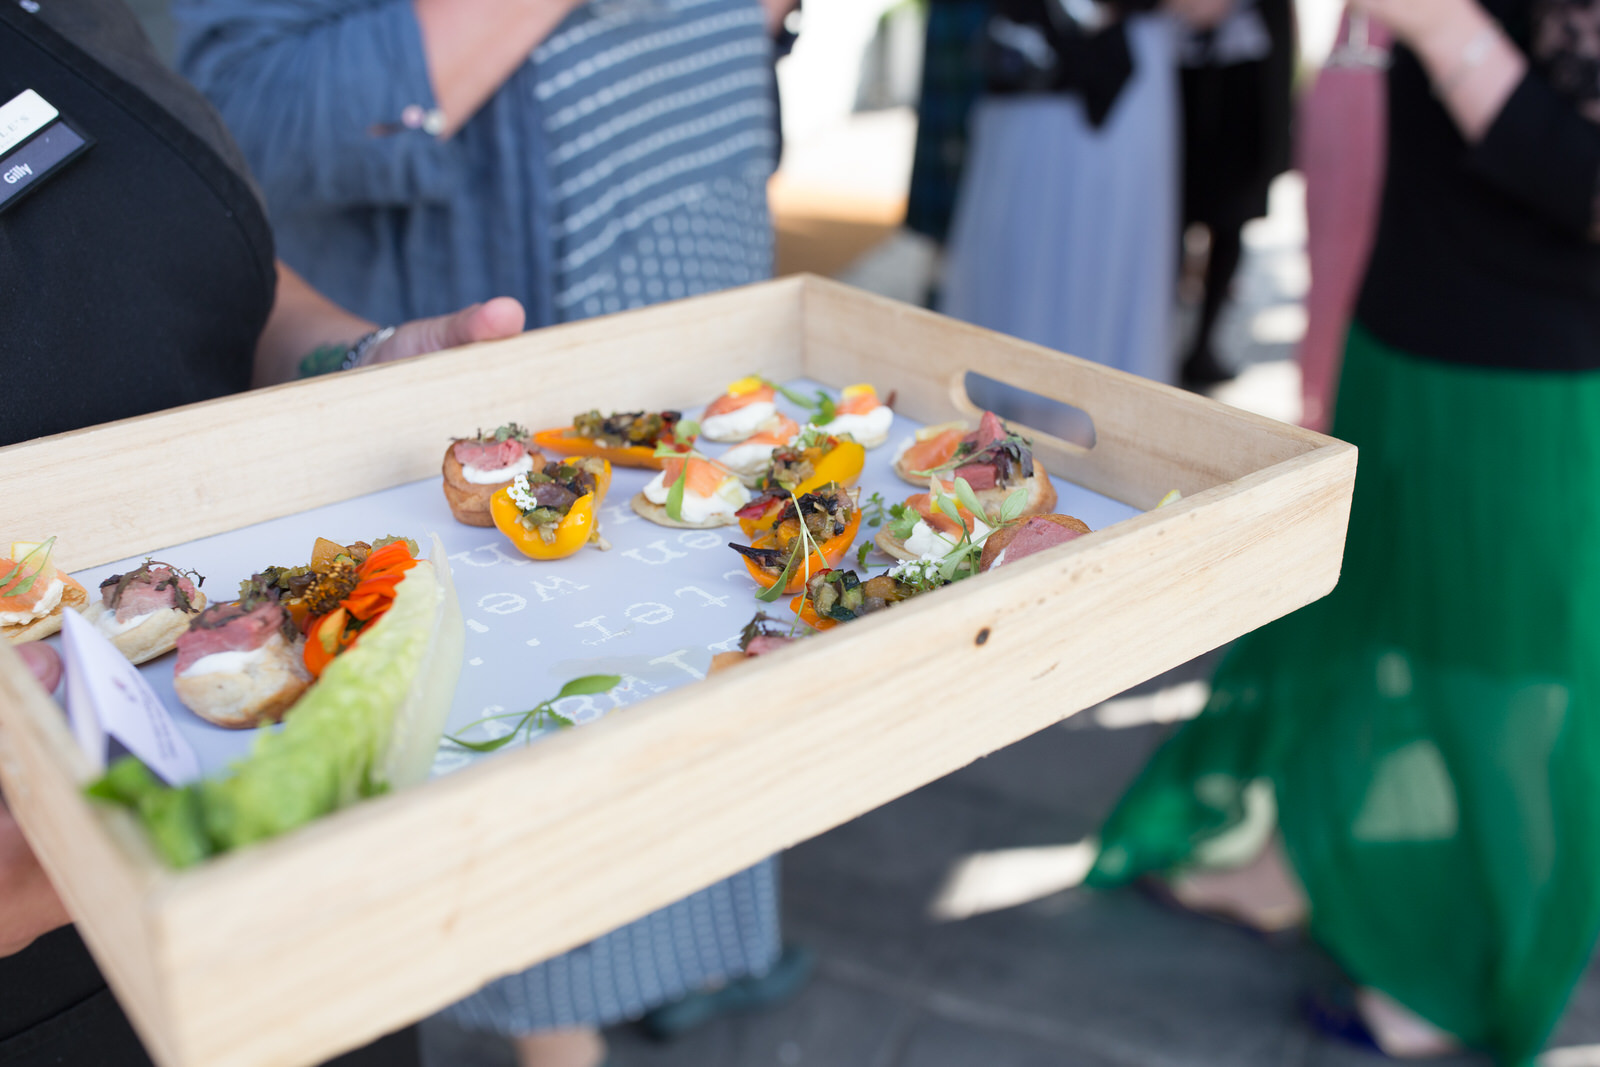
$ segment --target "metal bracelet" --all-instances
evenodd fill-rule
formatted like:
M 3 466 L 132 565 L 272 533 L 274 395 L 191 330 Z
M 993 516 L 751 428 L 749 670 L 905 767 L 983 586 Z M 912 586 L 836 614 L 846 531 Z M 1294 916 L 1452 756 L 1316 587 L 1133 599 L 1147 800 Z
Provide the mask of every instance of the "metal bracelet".
M 1499 28 L 1493 24 L 1480 29 L 1462 49 L 1459 59 L 1448 75 L 1437 82 L 1434 91 L 1435 96 L 1442 100 L 1453 94 L 1485 61 L 1499 35 Z
M 397 327 L 387 326 L 371 332 L 361 338 L 350 346 L 339 366 L 339 370 L 350 370 L 363 366 L 373 350 L 395 334 Z

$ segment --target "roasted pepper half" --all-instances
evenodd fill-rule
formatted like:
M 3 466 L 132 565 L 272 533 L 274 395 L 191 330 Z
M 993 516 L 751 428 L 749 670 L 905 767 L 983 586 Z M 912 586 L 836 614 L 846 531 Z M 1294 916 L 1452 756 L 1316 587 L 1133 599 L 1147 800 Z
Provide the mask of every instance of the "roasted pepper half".
M 837 566 L 850 549 L 859 530 L 861 515 L 850 494 L 840 486 L 830 485 L 809 493 L 793 496 L 778 517 L 774 527 L 755 539 L 751 546 L 731 546 L 742 555 L 751 577 L 765 590 L 771 590 L 787 574 L 782 591 L 791 595 L 805 588 L 808 576 Z M 803 558 L 803 546 L 810 546 Z
M 604 459 L 588 457 L 546 464 L 542 470 L 520 475 L 508 486 L 497 491 L 490 499 L 490 512 L 496 526 L 524 554 L 534 559 L 549 560 L 569 557 L 589 543 L 599 541 L 597 514 L 612 480 L 610 464 Z
M 847 488 L 855 484 L 861 473 L 865 460 L 865 449 L 857 442 L 829 437 L 816 438 L 808 444 L 804 435 L 795 445 L 774 450 L 772 470 L 762 483 L 765 494 L 739 513 L 741 528 L 752 537 L 774 525 L 793 494 L 798 496 L 813 492 L 831 484 Z
M 686 453 L 693 447 L 693 434 L 682 440 L 677 436 L 681 417 L 677 411 L 616 413 L 603 417 L 596 410 L 575 417 L 573 426 L 538 431 L 532 437 L 539 448 L 561 455 L 598 457 L 619 466 L 661 470 L 666 457 L 657 456 L 658 447 L 664 445 Z

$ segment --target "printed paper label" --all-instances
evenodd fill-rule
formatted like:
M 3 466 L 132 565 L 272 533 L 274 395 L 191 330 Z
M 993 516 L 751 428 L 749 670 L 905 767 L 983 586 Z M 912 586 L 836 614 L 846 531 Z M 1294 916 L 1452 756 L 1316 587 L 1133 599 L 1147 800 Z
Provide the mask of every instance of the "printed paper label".
M 63 615 L 62 648 L 69 678 L 69 707 L 76 726 L 80 714 L 92 713 L 106 732 L 115 737 L 162 779 L 172 785 L 183 785 L 201 777 L 197 754 L 179 732 L 171 714 L 139 672 L 107 638 L 75 611 L 67 610 Z M 104 762 L 104 746 L 89 752 L 90 758 Z

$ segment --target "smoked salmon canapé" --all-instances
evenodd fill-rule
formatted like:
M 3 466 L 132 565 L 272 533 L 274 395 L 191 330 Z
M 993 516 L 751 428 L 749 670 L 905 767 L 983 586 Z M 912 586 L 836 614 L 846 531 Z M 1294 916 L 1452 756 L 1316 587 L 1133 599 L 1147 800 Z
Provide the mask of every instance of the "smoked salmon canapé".
M 890 406 L 880 400 L 874 387 L 869 384 L 858 384 L 845 387 L 839 401 L 834 404 L 831 413 L 822 413 L 812 422 L 836 437 L 847 437 L 867 449 L 877 448 L 886 442 L 893 422 L 893 413 Z
M 725 393 L 713 400 L 705 409 L 700 420 L 700 435 L 712 442 L 739 442 L 771 427 L 780 416 L 777 411 L 775 387 L 755 375 L 730 383 Z
M 7 556 L 0 558 L 0 634 L 14 645 L 42 639 L 60 631 L 63 610 L 69 607 L 80 610 L 88 605 L 88 594 L 82 585 L 65 573 L 57 570 L 51 561 L 55 537 L 40 542 L 11 542 Z
M 630 500 L 631 508 L 643 518 L 662 526 L 693 529 L 720 527 L 735 524 L 739 510 L 750 502 L 750 492 L 732 472 L 718 463 L 697 454 L 665 459 L 663 470 Z

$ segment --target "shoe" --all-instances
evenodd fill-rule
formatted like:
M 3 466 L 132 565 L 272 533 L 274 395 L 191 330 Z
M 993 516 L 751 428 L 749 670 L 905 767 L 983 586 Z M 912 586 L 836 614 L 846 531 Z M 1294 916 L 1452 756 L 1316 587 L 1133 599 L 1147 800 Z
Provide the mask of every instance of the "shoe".
M 1332 1041 L 1357 1047 L 1387 1058 L 1381 1047 L 1366 1024 L 1356 1003 L 1353 987 L 1343 982 L 1335 982 L 1302 994 L 1298 1004 L 1301 1016 L 1314 1032 Z
M 1183 363 L 1180 370 L 1180 381 L 1183 387 L 1192 391 L 1200 391 L 1207 387 L 1213 386 L 1236 379 L 1239 372 L 1224 365 L 1210 348 L 1193 351 Z
M 785 946 L 779 959 L 765 975 L 738 979 L 716 989 L 693 993 L 647 1013 L 639 1019 L 638 1026 L 648 1036 L 657 1041 L 669 1041 L 718 1017 L 733 1013 L 772 1007 L 787 1001 L 796 995 L 810 978 L 815 966 L 815 954 L 809 949 L 798 946 Z

